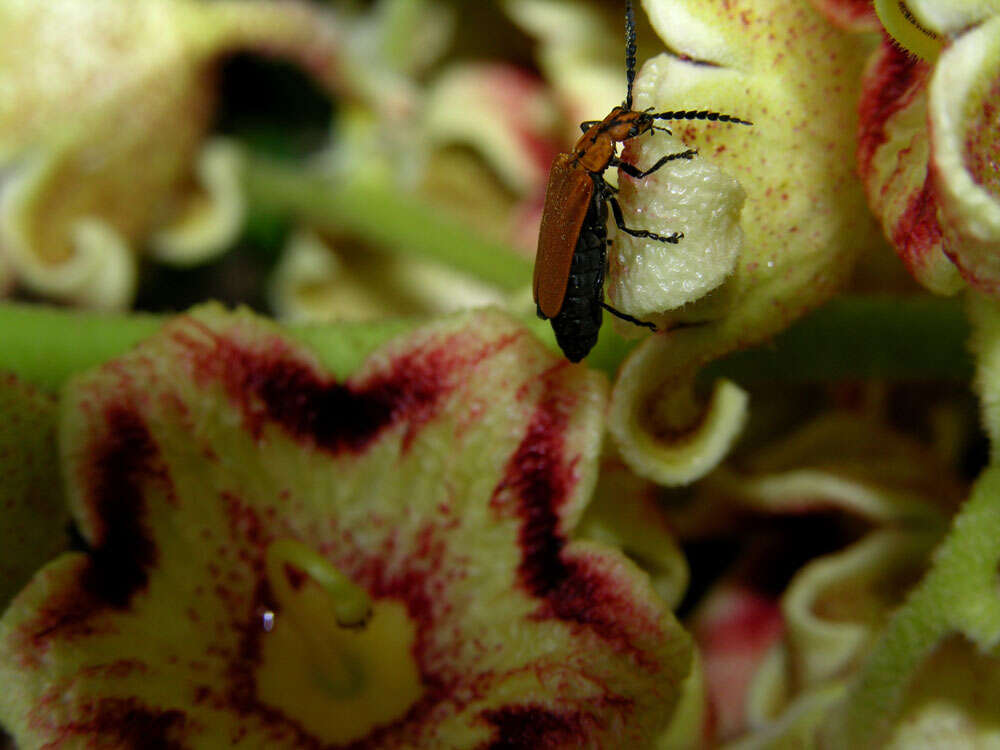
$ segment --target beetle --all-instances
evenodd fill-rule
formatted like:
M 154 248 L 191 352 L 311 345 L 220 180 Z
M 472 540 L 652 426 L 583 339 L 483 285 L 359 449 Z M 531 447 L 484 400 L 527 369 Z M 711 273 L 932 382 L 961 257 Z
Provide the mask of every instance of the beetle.
M 710 111 L 674 111 L 655 113 L 650 110 L 636 111 L 632 109 L 632 86 L 635 76 L 636 51 L 634 17 L 631 0 L 626 0 L 626 98 L 623 105 L 614 107 L 604 119 L 581 122 L 582 135 L 570 152 L 557 155 L 550 170 L 540 228 L 533 278 L 533 293 L 538 317 L 550 320 L 559 346 L 571 363 L 583 360 L 596 343 L 604 310 L 626 321 L 656 331 L 656 326 L 617 310 L 605 302 L 603 292 L 607 261 L 607 233 L 608 205 L 619 230 L 632 236 L 676 244 L 684 236 L 679 231 L 664 235 L 626 227 L 620 206 L 615 197 L 616 189 L 604 180 L 604 171 L 613 166 L 634 179 L 643 179 L 674 159 L 692 159 L 698 152 L 694 149 L 665 155 L 645 171 L 618 158 L 617 145 L 653 130 L 671 131 L 654 123 L 664 120 L 705 120 L 751 125 L 749 121 Z

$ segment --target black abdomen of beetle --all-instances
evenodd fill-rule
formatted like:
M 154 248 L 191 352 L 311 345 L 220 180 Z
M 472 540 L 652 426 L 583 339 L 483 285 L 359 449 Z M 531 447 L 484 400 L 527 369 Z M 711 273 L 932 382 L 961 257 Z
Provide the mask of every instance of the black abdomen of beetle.
M 603 287 L 607 258 L 607 209 L 600 190 L 595 190 L 578 238 L 569 273 L 567 288 L 562 307 L 559 312 L 551 321 L 557 342 L 570 362 L 579 362 L 587 355 L 596 343 L 603 316 Z

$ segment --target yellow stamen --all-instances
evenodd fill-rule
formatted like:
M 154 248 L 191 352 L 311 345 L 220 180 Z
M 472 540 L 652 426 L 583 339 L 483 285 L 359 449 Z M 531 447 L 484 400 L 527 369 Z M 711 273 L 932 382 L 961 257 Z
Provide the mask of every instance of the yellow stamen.
M 352 582 L 315 551 L 302 543 L 289 539 L 281 539 L 271 544 L 266 551 L 265 564 L 268 581 L 279 609 L 278 618 L 288 621 L 309 644 L 314 653 L 319 670 L 316 676 L 330 694 L 339 697 L 347 697 L 356 693 L 362 688 L 364 676 L 360 664 L 341 649 L 336 641 L 325 636 L 329 628 L 324 612 L 331 606 L 337 626 L 351 628 L 363 628 L 371 614 L 371 602 L 366 592 Z M 328 601 L 316 601 L 315 597 L 304 596 L 299 590 L 304 588 L 304 583 L 294 583 L 297 575 L 318 584 L 329 597 Z
M 274 613 L 265 613 L 260 665 L 256 670 L 257 698 L 295 719 L 326 743 L 341 744 L 364 737 L 371 729 L 404 715 L 423 692 L 419 671 L 412 654 L 417 632 L 403 602 L 387 599 L 373 603 L 367 593 L 314 550 L 296 540 L 282 539 L 270 544 L 265 556 L 265 572 L 276 605 Z

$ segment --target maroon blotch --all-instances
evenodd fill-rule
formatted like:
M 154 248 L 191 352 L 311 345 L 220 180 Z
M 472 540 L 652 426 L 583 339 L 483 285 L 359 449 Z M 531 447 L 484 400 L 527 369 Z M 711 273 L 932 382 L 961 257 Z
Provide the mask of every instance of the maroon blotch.
M 420 426 L 432 418 L 440 399 L 452 386 L 455 368 L 468 362 L 448 352 L 449 346 L 408 354 L 393 361 L 391 370 L 374 376 L 362 384 L 340 383 L 319 373 L 310 363 L 298 360 L 284 342 L 276 340 L 272 349 L 261 351 L 248 349 L 207 329 L 202 330 L 212 337 L 212 346 L 206 347 L 203 338 L 190 337 L 183 330 L 175 332 L 174 338 L 187 348 L 195 366 L 195 376 L 202 380 L 220 380 L 233 400 L 244 410 L 248 427 L 258 435 L 265 420 L 276 423 L 296 438 L 309 440 L 328 452 L 363 451 L 385 428 L 405 420 L 410 427 L 404 436 L 404 449 L 411 442 Z M 450 348 L 461 350 L 460 342 Z
M 587 744 L 587 724 L 591 724 L 592 720 L 577 712 L 563 714 L 535 705 L 505 707 L 486 711 L 480 714 L 495 730 L 494 739 L 485 747 L 489 750 L 543 750 L 547 748 L 560 748 L 574 746 L 582 747 Z
M 145 587 L 148 581 L 148 570 L 156 561 L 156 548 L 144 521 L 146 507 L 142 486 L 150 478 L 166 480 L 165 470 L 159 464 L 157 447 L 143 421 L 134 410 L 114 403 L 106 409 L 104 433 L 90 451 L 90 472 L 86 480 L 87 496 L 99 524 L 94 544 L 89 553 L 92 563 L 83 574 L 82 583 L 85 590 L 99 600 L 113 607 L 126 607 L 135 591 Z
M 573 482 L 573 463 L 565 455 L 564 437 L 573 403 L 571 398 L 547 394 L 539 405 L 520 444 L 508 463 L 503 478 L 494 491 L 491 504 L 496 510 L 502 507 L 504 498 L 513 495 L 517 500 L 516 512 L 521 520 L 519 535 L 522 556 L 517 576 L 527 592 L 545 603 L 534 615 L 538 619 L 555 618 L 587 627 L 620 650 L 631 652 L 640 663 L 655 669 L 655 663 L 647 664 L 639 649 L 632 644 L 625 621 L 640 614 L 620 589 L 620 583 L 585 559 L 567 558 L 565 552 L 566 538 L 559 528 L 559 508 L 566 501 Z
M 74 737 L 89 737 L 119 748 L 150 750 L 179 750 L 185 746 L 181 738 L 187 722 L 185 714 L 179 710 L 154 710 L 142 704 L 136 699 L 105 698 L 80 708 L 90 714 L 86 719 L 61 726 L 61 735 L 55 744 L 60 745 Z

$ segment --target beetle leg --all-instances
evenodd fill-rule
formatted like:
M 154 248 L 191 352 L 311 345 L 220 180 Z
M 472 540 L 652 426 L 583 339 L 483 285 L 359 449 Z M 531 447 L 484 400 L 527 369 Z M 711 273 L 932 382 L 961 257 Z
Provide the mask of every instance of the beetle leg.
M 658 330 L 654 324 L 650 322 L 640 320 L 623 312 L 619 311 L 606 303 L 602 301 L 600 304 L 606 310 L 615 316 L 626 321 L 638 326 L 646 327 L 655 332 Z
M 647 238 L 669 243 L 676 244 L 683 237 L 683 233 L 679 232 L 675 232 L 669 235 L 659 235 L 649 231 L 632 229 L 625 226 L 622 211 L 620 206 L 615 198 L 609 196 L 607 199 L 611 206 L 616 225 L 622 231 L 634 237 Z
M 665 164 L 670 161 L 678 159 L 690 159 L 697 155 L 697 149 L 689 149 L 685 151 L 666 155 L 662 157 L 651 167 L 644 171 L 629 163 L 621 161 L 617 156 L 610 161 L 609 166 L 615 166 L 631 177 L 637 179 L 641 179 L 658 170 Z
M 589 121 L 585 121 L 580 124 L 581 132 L 585 132 L 591 127 L 603 121 L 600 120 L 593 120 Z

